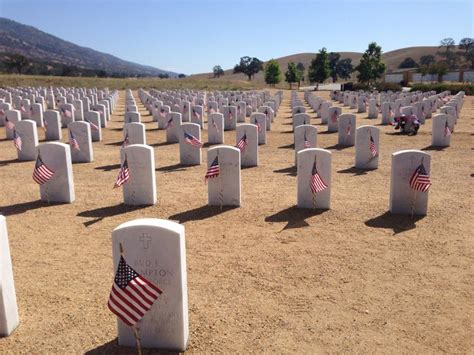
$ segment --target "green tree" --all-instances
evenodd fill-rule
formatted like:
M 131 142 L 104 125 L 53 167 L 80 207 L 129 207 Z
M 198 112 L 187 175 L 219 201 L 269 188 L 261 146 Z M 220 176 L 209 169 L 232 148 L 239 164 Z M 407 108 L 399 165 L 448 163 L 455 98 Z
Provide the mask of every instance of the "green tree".
M 330 75 L 330 71 L 329 58 L 326 48 L 322 48 L 316 56 L 311 62 L 310 66 L 308 70 L 308 78 L 310 82 L 323 83 L 327 79 L 328 79 Z
M 306 69 L 303 63 L 302 62 L 298 62 L 296 66 L 296 67 L 300 74 L 300 80 L 298 84 L 298 89 L 302 80 L 303 82 L 305 79 L 304 74 Z
M 178 78 L 184 78 L 187 76 L 185 74 L 181 73 L 178 75 Z
M 339 61 L 336 66 L 336 72 L 338 77 L 342 79 L 349 79 L 353 71 L 352 60 L 353 59 L 347 58 L 346 58 Z
M 411 57 L 407 57 L 399 64 L 398 68 L 402 69 L 405 68 L 416 68 L 418 67 L 418 63 L 412 58 Z
M 280 67 L 277 61 L 273 59 L 269 61 L 268 61 L 265 67 L 265 81 L 268 85 L 273 86 L 281 81 L 281 72 Z
M 213 67 L 213 71 L 214 77 L 220 78 L 219 77 L 224 75 L 224 71 L 220 65 L 217 65 Z
M 381 76 L 385 72 L 386 66 L 382 61 L 382 51 L 381 47 L 374 42 L 372 42 L 364 53 L 359 64 L 357 65 L 355 69 L 358 73 L 357 78 L 359 82 L 368 84 L 373 85 Z
M 6 67 L 11 71 L 15 71 L 19 74 L 21 74 L 24 68 L 26 68 L 30 63 L 30 61 L 24 56 L 23 55 L 14 53 L 15 54 L 9 54 L 5 60 L 4 62 Z
M 454 39 L 450 38 L 446 38 L 442 40 L 441 39 L 439 48 L 442 50 L 437 53 L 444 58 L 445 62 L 449 69 L 454 69 L 456 66 L 459 60 L 459 55 L 458 53 L 454 51 L 455 47 L 455 43 Z
M 330 75 L 334 83 L 335 81 L 336 83 L 338 75 L 337 72 L 337 65 L 340 59 L 340 53 L 330 52 L 328 56 L 329 56 L 329 63 L 330 71 Z
M 435 56 L 433 55 L 425 55 L 420 57 L 420 65 L 423 66 L 429 66 L 431 64 L 435 63 Z
M 240 58 L 240 63 L 234 66 L 234 73 L 242 73 L 248 76 L 248 80 L 250 81 L 254 75 L 263 69 L 263 62 L 259 60 L 259 59 L 255 57 L 251 58 L 247 56 Z
M 464 38 L 460 40 L 459 45 L 459 49 L 463 50 L 462 56 L 464 56 L 464 57 L 469 64 L 470 69 L 474 69 L 474 38 Z
M 421 73 L 421 82 L 423 82 L 424 77 L 428 74 L 429 68 L 429 66 L 427 65 L 421 65 L 418 70 L 419 73 Z
M 437 70 L 436 72 L 438 75 L 438 82 L 442 82 L 443 80 L 443 76 L 447 74 L 449 67 L 449 66 L 446 62 L 442 61 L 443 62 L 438 62 L 436 65 Z
M 288 63 L 287 71 L 285 73 L 285 81 L 289 83 L 290 87 L 290 90 L 292 87 L 292 83 L 294 83 L 299 82 L 300 78 L 300 73 L 297 68 L 294 62 L 289 62 L 291 63 Z

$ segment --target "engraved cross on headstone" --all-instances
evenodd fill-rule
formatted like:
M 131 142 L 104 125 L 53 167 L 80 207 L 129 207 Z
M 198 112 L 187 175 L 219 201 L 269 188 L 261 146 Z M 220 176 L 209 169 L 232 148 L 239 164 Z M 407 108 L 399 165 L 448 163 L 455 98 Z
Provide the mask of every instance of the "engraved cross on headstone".
M 148 249 L 151 241 L 151 236 L 145 233 L 143 233 L 142 236 L 139 237 L 139 240 L 143 243 L 143 247 L 144 249 Z

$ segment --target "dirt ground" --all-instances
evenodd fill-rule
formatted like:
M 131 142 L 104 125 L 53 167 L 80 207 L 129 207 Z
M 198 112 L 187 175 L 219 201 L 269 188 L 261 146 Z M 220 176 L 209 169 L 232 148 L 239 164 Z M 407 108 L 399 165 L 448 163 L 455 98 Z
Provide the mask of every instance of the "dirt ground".
M 207 166 L 180 167 L 178 145 L 165 145 L 165 134 L 151 122 L 151 117 L 140 107 L 147 130 L 147 142 L 155 148 L 158 202 L 156 206 L 138 209 L 123 207 L 121 189 L 112 189 L 119 167 L 119 147 L 122 137 L 124 92 L 102 142 L 94 143 L 94 163 L 73 165 L 76 199 L 73 204 L 49 205 L 39 202 L 39 189 L 31 177 L 35 162 L 17 162 L 13 142 L 5 140 L 5 131 L 0 127 L 0 211 L 7 219 L 21 325 L 11 336 L 0 340 L 0 353 L 134 353 L 134 348 L 122 348 L 117 345 L 116 318 L 106 306 L 113 277 L 111 249 L 111 231 L 121 223 L 135 218 L 150 217 L 176 220 L 185 225 L 188 279 L 190 340 L 187 352 L 368 353 L 473 353 L 474 280 L 473 275 L 473 140 L 474 97 L 467 97 L 449 149 L 431 148 L 431 121 L 422 127 L 417 137 L 395 135 L 392 127 L 381 126 L 380 169 L 364 173 L 353 169 L 355 148 L 337 149 L 337 133 L 327 134 L 313 110 L 308 110 L 319 131 L 318 146 L 332 150 L 332 209 L 326 212 L 296 209 L 296 183 L 289 103 L 290 91 L 286 92 L 267 145 L 260 146 L 260 167 L 242 170 L 242 207 L 223 211 L 207 207 L 207 189 L 202 180 Z M 423 149 L 433 155 L 428 214 L 425 218 L 394 217 L 388 213 L 391 153 L 408 148 Z M 235 145 L 235 131 L 225 132 L 225 143 Z M 367 119 L 365 114 L 358 114 L 358 125 L 380 123 Z M 317 93 L 327 98 L 329 93 Z

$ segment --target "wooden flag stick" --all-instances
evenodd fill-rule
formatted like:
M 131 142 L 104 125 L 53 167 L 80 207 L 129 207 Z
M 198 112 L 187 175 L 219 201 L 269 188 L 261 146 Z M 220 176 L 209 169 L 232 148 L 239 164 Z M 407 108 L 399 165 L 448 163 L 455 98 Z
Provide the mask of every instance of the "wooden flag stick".
M 411 217 L 412 219 L 414 215 L 414 211 L 416 202 L 417 194 L 417 190 L 415 190 L 415 193 L 414 198 L 412 203 L 411 212 Z
M 137 350 L 138 355 L 142 355 L 141 348 L 141 344 L 139 332 L 136 326 L 137 325 L 133 326 L 133 329 L 136 342 Z

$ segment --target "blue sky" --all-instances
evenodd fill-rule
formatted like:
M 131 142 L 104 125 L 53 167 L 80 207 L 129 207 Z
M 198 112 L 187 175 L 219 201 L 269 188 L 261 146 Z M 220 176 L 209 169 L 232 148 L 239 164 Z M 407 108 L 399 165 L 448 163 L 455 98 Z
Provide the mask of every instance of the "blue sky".
M 120 0 L 0 0 L 0 16 L 30 25 L 68 41 L 114 55 L 126 60 L 187 74 L 209 72 L 215 64 L 221 65 L 225 69 L 232 68 L 243 55 L 255 56 L 263 60 L 304 52 L 315 52 L 323 46 L 330 51 L 365 51 L 369 42 L 376 41 L 386 51 L 410 46 L 437 45 L 442 38 L 451 37 L 458 41 L 464 37 L 474 37 L 474 1 L 430 1 L 420 0 L 408 1 L 338 0 L 334 1 L 266 0 L 213 1 L 209 0 L 166 1 Z

